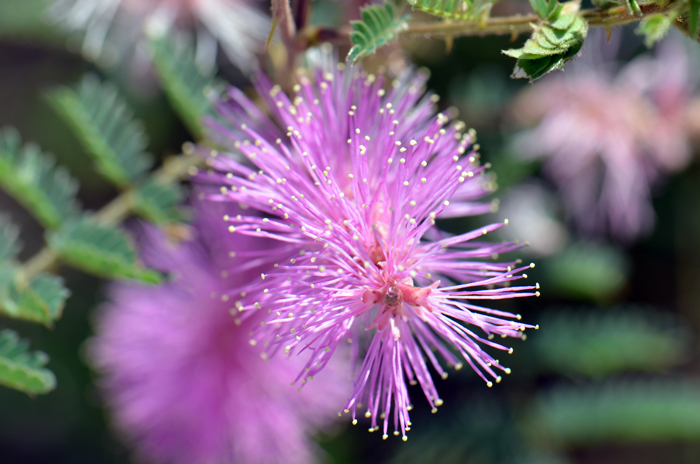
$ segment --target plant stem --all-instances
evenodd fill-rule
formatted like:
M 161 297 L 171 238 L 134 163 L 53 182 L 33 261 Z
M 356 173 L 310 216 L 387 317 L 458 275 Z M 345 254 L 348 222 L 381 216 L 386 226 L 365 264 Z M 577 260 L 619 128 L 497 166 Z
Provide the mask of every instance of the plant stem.
M 103 225 L 110 225 L 119 223 L 133 212 L 135 205 L 135 196 L 133 190 L 126 190 L 92 216 L 94 220 Z M 181 178 L 200 163 L 201 159 L 194 155 L 183 154 L 166 159 L 162 167 L 154 173 L 156 180 L 165 183 L 171 183 Z M 19 270 L 18 281 L 26 283 L 30 282 L 34 276 L 53 267 L 58 263 L 59 257 L 52 249 L 46 246 L 27 261 Z
M 518 15 L 506 17 L 493 17 L 481 23 L 475 21 L 445 22 L 436 21 L 430 22 L 416 22 L 410 23 L 407 29 L 399 34 L 403 37 L 424 37 L 506 35 L 517 35 L 533 31 L 530 23 L 536 23 L 541 20 L 537 15 Z M 622 25 L 639 21 L 648 15 L 674 10 L 679 7 L 678 2 L 671 2 L 665 6 L 660 6 L 655 3 L 640 5 L 642 14 L 638 16 L 631 14 L 625 7 L 619 6 L 605 9 L 595 8 L 583 10 L 579 13 L 591 27 L 609 27 Z

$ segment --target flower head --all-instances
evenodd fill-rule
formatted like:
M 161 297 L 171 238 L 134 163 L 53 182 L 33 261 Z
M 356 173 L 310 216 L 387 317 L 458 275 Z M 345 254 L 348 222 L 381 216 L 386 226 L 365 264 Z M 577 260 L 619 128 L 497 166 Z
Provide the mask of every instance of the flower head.
M 308 362 L 298 378 L 304 384 L 324 368 L 341 342 L 350 341 L 358 366 L 353 393 L 343 409 L 355 416 L 358 408 L 365 408 L 373 430 L 379 429 L 378 420 L 382 419 L 385 439 L 391 419 L 396 436 L 410 430 L 408 384 L 419 384 L 433 409 L 442 404 L 427 365 L 431 365 L 443 378 L 447 376 L 438 356 L 459 369 L 465 360 L 489 385 L 500 380 L 499 371 L 509 371 L 482 349 L 483 344 L 509 352 L 508 348 L 491 341 L 494 335 L 520 337 L 527 326 L 519 322 L 519 316 L 479 306 L 477 300 L 535 295 L 537 286 L 506 286 L 512 281 L 526 277 L 516 262 L 495 262 L 492 257 L 519 247 L 513 243 L 494 244 L 477 241 L 485 234 L 504 225 L 500 223 L 455 236 L 436 229 L 436 219 L 488 212 L 492 205 L 477 201 L 492 189 L 472 143 L 474 134 L 444 114 L 432 115 L 436 97 L 422 93 L 426 74 L 410 72 L 394 81 L 337 64 L 326 51 L 311 55 L 311 73 L 300 72 L 291 98 L 261 76 L 257 88 L 284 134 L 278 134 L 274 126 L 235 88 L 219 106 L 220 119 L 211 122 L 214 140 L 235 152 L 232 156 L 197 148 L 217 172 L 202 174 L 200 180 L 221 186 L 221 193 L 211 198 L 259 209 L 263 217 L 245 214 L 224 217 L 234 235 L 272 238 L 287 245 L 287 253 L 246 292 L 265 295 L 257 301 L 235 290 L 229 294 L 238 299 L 241 312 L 256 309 L 269 316 L 252 338 L 267 345 L 270 353 L 308 354 Z M 248 161 L 237 162 L 235 153 L 242 153 Z
M 170 273 L 172 282 L 159 287 L 119 283 L 111 288 L 111 302 L 102 310 L 97 334 L 90 347 L 92 361 L 103 374 L 103 382 L 118 425 L 148 459 L 163 463 L 206 464 L 230 462 L 263 463 L 311 463 L 316 450 L 307 435 L 317 427 L 326 424 L 346 393 L 337 377 L 321 376 L 309 391 L 298 392 L 288 381 L 302 366 L 299 362 L 276 359 L 266 363 L 260 356 L 260 349 L 249 344 L 248 332 L 259 323 L 255 315 L 244 320 L 231 316 L 232 304 L 222 291 L 259 273 L 259 257 L 275 250 L 274 243 L 241 237 L 235 240 L 223 229 L 216 213 L 217 222 L 200 216 L 200 238 L 176 246 L 154 230 L 147 230 L 141 243 L 148 263 Z M 250 265 L 248 269 L 232 268 L 236 253 L 247 258 Z
M 270 28 L 269 18 L 255 7 L 255 2 L 248 0 L 54 0 L 47 12 L 49 18 L 70 32 L 84 33 L 82 51 L 85 56 L 109 64 L 114 63 L 122 54 L 130 52 L 146 32 L 160 34 L 174 27 L 193 26 L 197 33 L 197 62 L 204 71 L 213 68 L 218 43 L 231 61 L 244 71 L 254 69 L 255 53 L 261 50 Z
M 559 188 L 567 212 L 582 231 L 596 236 L 608 231 L 618 239 L 629 240 L 650 230 L 654 221 L 654 214 L 650 199 L 652 186 L 667 173 L 680 169 L 689 161 L 691 152 L 684 120 L 685 105 L 690 99 L 694 85 L 691 67 L 680 43 L 666 42 L 657 58 L 643 56 L 616 70 L 610 63 L 586 63 L 586 54 L 565 73 L 552 74 L 524 92 L 516 103 L 514 113 L 524 123 L 539 122 L 538 126 L 524 132 L 516 141 L 517 150 L 525 156 L 548 159 L 543 171 Z M 588 49 L 595 48 L 598 41 L 593 38 Z

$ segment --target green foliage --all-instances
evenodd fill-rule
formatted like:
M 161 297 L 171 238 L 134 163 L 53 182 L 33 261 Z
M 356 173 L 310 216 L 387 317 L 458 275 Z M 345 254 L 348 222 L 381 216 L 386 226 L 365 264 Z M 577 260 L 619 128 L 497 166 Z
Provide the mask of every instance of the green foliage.
M 7 219 L 4 215 L 0 215 L 0 266 L 4 265 L 8 260 L 14 259 L 21 249 L 21 244 L 18 239 L 19 235 L 19 229 Z
M 649 15 L 643 18 L 636 30 L 636 33 L 645 36 L 645 44 L 647 47 L 651 47 L 666 35 L 676 17 L 676 12 L 671 12 L 669 13 L 658 13 Z
M 596 377 L 619 371 L 650 371 L 663 370 L 684 360 L 690 340 L 690 334 L 675 321 L 670 315 L 632 307 L 609 310 L 577 310 L 565 309 L 546 312 L 538 320 L 542 329 L 532 335 L 532 342 L 540 362 L 545 369 L 564 374 L 575 374 Z
M 143 184 L 139 186 L 135 193 L 136 195 L 136 209 L 139 214 L 145 218 L 157 224 L 183 220 L 183 215 L 178 207 L 184 197 L 184 193 L 179 185 L 166 185 L 151 178 Z
M 691 37 L 697 38 L 700 12 L 700 0 L 689 0 L 689 16 L 688 20 L 689 28 L 689 32 Z
M 575 387 L 561 386 L 546 394 L 540 395 L 522 427 L 525 432 L 535 436 L 557 448 L 569 448 L 597 443 L 605 443 L 692 440 L 700 440 L 700 385 L 691 382 L 673 381 L 609 381 L 601 384 Z
M 101 83 L 97 76 L 88 73 L 81 81 L 75 90 L 68 88 L 61 88 L 49 92 L 48 98 L 54 107 L 70 125 L 96 163 L 98 171 L 109 180 L 120 187 L 126 187 L 151 167 L 153 161 L 151 155 L 145 152 L 148 142 L 140 121 L 135 120 L 131 111 L 115 86 L 109 83 Z
M 69 292 L 64 286 L 61 278 L 45 274 L 39 274 L 30 282 L 25 282 L 18 276 L 15 258 L 21 247 L 18 240 L 19 230 L 5 217 L 0 215 L 0 313 L 10 317 L 41 323 L 49 327 L 60 317 Z
M 449 19 L 453 19 L 465 21 L 483 21 L 487 19 L 493 6 L 494 0 L 408 0 L 408 3 L 414 8 L 433 15 Z
M 80 269 L 103 277 L 117 279 L 135 279 L 151 283 L 158 283 L 161 277 L 157 272 L 143 268 L 136 262 L 136 254 L 125 233 L 121 230 L 114 227 L 98 224 L 91 218 L 85 216 L 71 222 L 49 237 L 49 244 L 60 256 L 66 262 Z
M 406 27 L 406 17 L 396 17 L 395 7 L 388 1 L 383 5 L 371 5 L 362 9 L 361 16 L 361 20 L 352 22 L 353 31 L 350 36 L 353 46 L 349 52 L 347 58 L 348 61 L 356 61 L 365 56 L 372 54 L 378 49 L 396 39 L 396 33 Z
M 159 37 L 151 40 L 155 66 L 165 93 L 177 113 L 195 138 L 200 138 L 204 136 L 204 131 L 201 122 L 202 117 L 210 111 L 212 107 L 210 95 L 215 92 L 216 83 L 213 75 L 202 74 L 195 62 L 195 52 L 192 42 L 185 35 L 175 37 Z
M 579 242 L 550 258 L 541 262 L 545 275 L 543 279 L 549 292 L 558 295 L 573 298 L 603 302 L 611 299 L 619 292 L 626 283 L 628 271 L 628 265 L 624 253 L 619 249 L 609 245 L 594 243 Z
M 0 270 L 0 313 L 10 317 L 40 323 L 48 327 L 52 327 L 54 322 L 60 318 L 67 299 L 70 293 L 65 287 L 60 277 L 41 273 L 27 285 L 17 285 L 17 273 L 14 266 L 3 266 Z
M 53 372 L 43 368 L 48 361 L 48 356 L 42 352 L 28 352 L 28 345 L 19 339 L 16 333 L 10 330 L 2 330 L 0 334 L 0 384 L 31 394 L 40 394 L 47 393 L 55 388 L 56 381 Z
M 390 462 L 394 464 L 410 463 L 415 464 L 429 464 L 500 463 L 522 462 L 516 457 L 522 457 L 524 451 L 520 445 L 511 411 L 498 402 L 495 397 L 484 394 L 482 389 L 469 393 L 468 407 L 458 407 L 454 404 L 440 408 L 438 412 L 439 420 L 421 423 L 422 430 L 415 435 L 410 435 L 408 441 L 400 446 Z M 451 443 L 450 447 L 445 447 L 445 443 Z
M 637 1 L 638 0 L 623 0 L 624 4 L 627 9 L 628 12 L 633 15 L 639 16 L 643 13 L 641 13 L 641 9 Z
M 23 205 L 47 228 L 57 228 L 66 219 L 74 216 L 77 209 L 75 197 L 78 187 L 77 181 L 72 179 L 65 168 L 55 166 L 54 160 L 49 156 L 43 153 L 37 145 L 30 143 L 22 145 L 19 133 L 13 128 L 6 127 L 0 130 L 0 185 L 19 202 Z
M 563 5 L 559 4 L 558 0 L 530 0 L 530 3 L 533 10 L 541 19 L 546 20 L 554 18 L 560 14 L 563 7 Z
M 531 82 L 556 69 L 561 70 L 566 62 L 572 59 L 579 51 L 587 34 L 588 27 L 586 22 L 578 13 L 580 3 L 574 1 L 561 5 L 555 0 L 532 0 L 533 7 L 543 21 L 536 25 L 532 37 L 527 40 L 522 48 L 506 50 L 502 52 L 518 60 L 512 75 L 513 78 L 528 78 Z

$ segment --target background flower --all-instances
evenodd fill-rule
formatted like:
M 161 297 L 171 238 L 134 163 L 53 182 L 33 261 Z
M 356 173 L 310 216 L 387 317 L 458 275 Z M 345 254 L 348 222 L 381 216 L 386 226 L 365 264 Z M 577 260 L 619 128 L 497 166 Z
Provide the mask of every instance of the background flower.
M 144 456 L 162 463 L 202 464 L 232 462 L 259 463 L 309 463 L 319 452 L 308 436 L 321 425 L 327 425 L 343 399 L 343 373 L 328 372 L 302 393 L 288 384 L 301 366 L 299 362 L 280 358 L 267 362 L 262 360 L 259 348 L 250 345 L 248 333 L 259 321 L 262 315 L 254 314 L 243 321 L 231 314 L 231 302 L 222 297 L 222 291 L 259 275 L 258 258 L 274 250 L 274 244 L 264 240 L 234 237 L 221 230 L 220 214 L 199 209 L 198 238 L 184 243 L 173 243 L 154 230 L 147 229 L 141 242 L 145 258 L 150 264 L 170 273 L 172 282 L 157 287 L 118 283 L 111 290 L 111 299 L 99 316 L 98 335 L 91 343 L 91 358 L 103 375 L 102 379 L 116 420 L 124 434 L 135 441 Z M 235 253 L 247 256 L 251 265 L 248 269 L 237 269 L 230 264 Z
M 600 59 L 585 59 L 586 54 L 597 57 L 610 55 L 611 43 L 606 53 L 599 52 L 605 45 L 602 34 L 588 40 L 582 59 L 569 65 L 565 73 L 554 73 L 523 92 L 515 103 L 512 113 L 523 123 L 540 122 L 537 126 L 524 132 L 516 139 L 514 150 L 525 157 L 546 159 L 544 173 L 559 189 L 566 214 L 587 234 L 600 235 L 608 231 L 618 239 L 629 240 L 649 232 L 654 222 L 654 212 L 650 201 L 653 187 L 669 173 L 679 170 L 689 162 L 691 152 L 686 127 L 685 106 L 690 100 L 697 76 L 680 41 L 668 41 L 659 48 L 657 59 L 644 55 L 623 66 Z
M 156 35 L 162 35 L 174 28 L 193 27 L 197 35 L 197 62 L 203 70 L 212 70 L 216 56 L 217 42 L 230 60 L 245 72 L 256 68 L 255 53 L 261 51 L 270 29 L 270 19 L 258 9 L 259 3 L 247 0 L 54 0 L 47 12 L 48 18 L 69 32 L 83 35 L 81 50 L 86 57 L 110 65 L 115 64 L 121 56 L 132 52 L 146 32 Z

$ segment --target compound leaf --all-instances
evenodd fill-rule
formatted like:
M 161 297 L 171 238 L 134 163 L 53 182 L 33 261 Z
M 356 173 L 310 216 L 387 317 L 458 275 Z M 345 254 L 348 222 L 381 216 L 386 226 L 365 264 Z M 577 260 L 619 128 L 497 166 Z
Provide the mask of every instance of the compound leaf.
M 29 352 L 27 343 L 20 340 L 16 333 L 8 329 L 0 331 L 0 384 L 30 394 L 43 394 L 55 389 L 56 381 L 54 374 L 43 366 L 50 360 L 44 352 Z
M 48 228 L 57 228 L 66 219 L 75 215 L 78 207 L 75 197 L 79 184 L 71 177 L 65 168 L 56 166 L 54 160 L 51 156 L 44 154 L 36 144 L 30 143 L 22 145 L 20 134 L 13 128 L 7 127 L 0 130 L 0 185 L 11 195 L 31 212 L 41 224 Z
M 88 73 L 81 81 L 75 90 L 68 88 L 59 88 L 48 93 L 48 98 L 52 105 L 65 119 L 70 125 L 96 163 L 98 172 L 118 186 L 126 187 L 151 167 L 153 163 L 152 156 L 145 151 L 148 141 L 141 122 L 134 119 L 134 115 L 114 85 L 110 83 L 102 83 L 97 76 Z
M 184 218 L 182 213 L 178 207 L 184 197 L 184 193 L 179 184 L 165 184 L 151 178 L 136 189 L 136 210 L 140 215 L 153 222 L 159 224 L 176 221 L 180 221 Z
M 503 53 L 518 60 L 512 75 L 513 78 L 528 78 L 531 82 L 543 76 L 552 70 L 563 69 L 564 64 L 571 59 L 580 49 L 587 34 L 588 26 L 584 19 L 578 14 L 580 3 L 575 1 L 560 5 L 557 0 L 531 0 L 533 8 L 543 20 L 537 25 L 533 34 L 520 49 L 503 50 Z
M 353 46 L 347 56 L 347 61 L 355 61 L 365 56 L 372 54 L 379 48 L 391 42 L 396 39 L 396 33 L 406 27 L 406 17 L 396 17 L 395 7 L 389 2 L 387 2 L 383 5 L 371 5 L 362 9 L 361 16 L 361 20 L 352 22 L 353 31 L 350 36 Z
M 57 232 L 49 236 L 49 244 L 60 256 L 66 262 L 80 269 L 103 277 L 117 279 L 134 279 L 157 284 L 161 277 L 157 272 L 143 268 L 137 263 L 136 254 L 125 233 L 120 229 L 110 226 L 99 224 L 89 217 L 85 216 L 68 223 Z
M 174 37 L 160 36 L 151 40 L 155 66 L 165 93 L 174 109 L 191 132 L 195 138 L 200 138 L 205 134 L 201 123 L 202 117 L 210 111 L 212 107 L 210 96 L 214 93 L 217 86 L 213 74 L 203 74 L 195 62 L 195 50 L 191 40 L 184 35 Z

